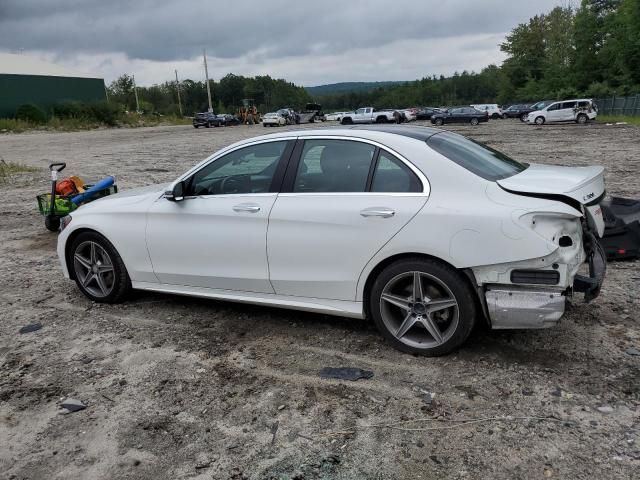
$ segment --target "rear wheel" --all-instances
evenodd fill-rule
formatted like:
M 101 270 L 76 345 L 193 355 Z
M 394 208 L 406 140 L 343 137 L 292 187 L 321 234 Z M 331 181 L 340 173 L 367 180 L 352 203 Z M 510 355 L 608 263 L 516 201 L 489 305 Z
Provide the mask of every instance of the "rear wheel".
M 525 122 L 528 120 L 528 114 L 522 114 L 520 117 L 520 121 L 524 123 Z
M 545 118 L 541 116 L 539 116 L 535 118 L 535 124 L 538 125 L 543 125 L 545 122 Z
M 131 289 L 131 283 L 123 261 L 113 245 L 103 236 L 95 232 L 84 232 L 77 237 L 71 246 L 69 257 L 69 268 L 73 270 L 76 283 L 83 294 L 93 301 L 101 303 L 119 303 L 124 299 Z
M 506 120 L 507 118 L 508 120 L 508 116 L 505 112 L 502 116 L 502 118 Z
M 499 119 L 500 117 L 501 116 L 497 113 L 493 113 L 491 116 L 492 119 Z
M 376 118 L 376 123 L 378 124 L 387 123 L 387 121 L 386 117 L 382 116 L 380 116 Z
M 576 122 L 583 125 L 587 123 L 588 123 L 588 116 L 585 114 L 579 114 L 576 119 Z
M 342 117 L 341 124 L 344 125 L 348 125 L 353 124 L 353 121 L 351 117 L 344 117 L 343 119 Z
M 479 124 L 479 122 L 478 118 L 473 117 L 475 118 L 471 118 L 470 123 L 473 126 L 475 126 Z
M 369 308 L 374 321 L 381 334 L 397 349 L 411 353 L 418 353 L 432 356 L 446 354 L 458 347 L 467 339 L 476 321 L 477 309 L 473 291 L 467 281 L 454 269 L 436 260 L 416 258 L 398 261 L 385 268 L 374 282 L 370 293 Z

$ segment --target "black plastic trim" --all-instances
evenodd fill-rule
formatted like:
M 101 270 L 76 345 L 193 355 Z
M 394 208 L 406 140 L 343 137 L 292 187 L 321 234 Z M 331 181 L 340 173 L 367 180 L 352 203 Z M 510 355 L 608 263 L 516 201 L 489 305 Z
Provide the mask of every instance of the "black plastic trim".
M 558 271 L 552 270 L 535 270 L 520 269 L 511 271 L 510 278 L 511 282 L 515 284 L 524 284 L 547 285 L 557 285 L 560 279 L 560 275 Z

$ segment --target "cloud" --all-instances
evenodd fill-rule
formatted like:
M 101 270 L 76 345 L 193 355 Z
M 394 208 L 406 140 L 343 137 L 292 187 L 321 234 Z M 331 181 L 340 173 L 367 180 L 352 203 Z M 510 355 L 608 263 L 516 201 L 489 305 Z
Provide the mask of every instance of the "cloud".
M 155 83 L 170 79 L 175 67 L 183 77 L 201 78 L 201 50 L 206 46 L 212 72 L 273 75 L 308 85 L 335 81 L 412 79 L 435 73 L 449 74 L 456 70 L 477 70 L 488 64 L 501 61 L 502 56 L 497 45 L 511 28 L 535 14 L 547 11 L 560 2 L 556 0 L 530 2 L 507 0 L 486 0 L 479 2 L 464 0 L 352 0 L 346 1 L 244 0 L 240 1 L 104 0 L 3 0 L 0 4 L 0 44 L 5 50 L 30 52 L 82 70 L 95 72 L 110 80 L 125 72 L 136 73 L 139 83 Z

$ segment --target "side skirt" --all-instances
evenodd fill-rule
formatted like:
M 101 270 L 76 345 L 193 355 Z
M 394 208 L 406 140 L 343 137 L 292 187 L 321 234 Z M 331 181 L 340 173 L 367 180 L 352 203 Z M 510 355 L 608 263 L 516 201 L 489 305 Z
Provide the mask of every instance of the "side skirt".
M 276 307 L 353 318 L 364 318 L 363 303 L 359 302 L 278 295 L 274 294 L 236 291 L 199 287 L 139 282 L 131 282 L 134 289 L 204 298 Z

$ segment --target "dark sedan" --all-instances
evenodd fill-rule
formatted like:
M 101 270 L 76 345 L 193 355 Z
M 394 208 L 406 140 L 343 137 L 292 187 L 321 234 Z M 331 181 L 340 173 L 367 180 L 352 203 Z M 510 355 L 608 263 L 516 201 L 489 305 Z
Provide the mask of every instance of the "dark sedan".
M 511 106 L 503 111 L 503 118 L 519 118 L 523 122 L 527 122 L 528 114 L 535 110 L 531 106 L 527 104 L 516 104 Z
M 435 125 L 440 126 L 446 123 L 468 123 L 472 125 L 476 125 L 481 122 L 488 122 L 488 112 L 482 112 L 472 107 L 454 107 L 445 112 L 436 113 L 431 116 L 431 123 Z
M 430 120 L 433 115 L 438 113 L 442 113 L 442 110 L 438 108 L 430 107 L 422 107 L 417 110 L 416 117 L 417 120 Z
M 216 116 L 221 122 L 222 127 L 223 126 L 233 126 L 238 125 L 241 123 L 239 119 L 235 116 L 231 114 L 220 114 Z
M 217 117 L 214 113 L 210 112 L 205 112 L 201 113 L 196 113 L 193 118 L 192 123 L 195 129 L 203 126 L 207 128 L 212 127 L 217 127 L 222 125 L 222 120 Z

